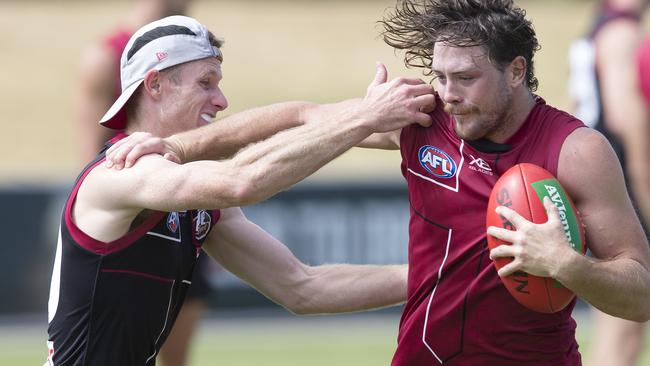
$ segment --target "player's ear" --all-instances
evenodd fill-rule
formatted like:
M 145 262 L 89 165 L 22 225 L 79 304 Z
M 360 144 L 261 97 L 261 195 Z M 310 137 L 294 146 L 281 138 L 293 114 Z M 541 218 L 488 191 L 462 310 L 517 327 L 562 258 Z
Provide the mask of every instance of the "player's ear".
M 522 56 L 516 56 L 510 64 L 507 70 L 507 74 L 510 83 L 512 87 L 518 86 L 523 84 L 526 77 L 527 63 L 526 59 Z
M 161 91 L 161 73 L 157 70 L 151 70 L 146 73 L 143 83 L 143 87 L 149 95 L 150 95 L 154 98 L 159 98 Z

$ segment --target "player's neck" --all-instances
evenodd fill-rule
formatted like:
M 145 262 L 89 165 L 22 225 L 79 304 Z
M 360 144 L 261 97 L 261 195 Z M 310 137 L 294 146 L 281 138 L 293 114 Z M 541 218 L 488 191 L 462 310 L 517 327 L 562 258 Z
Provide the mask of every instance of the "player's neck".
M 526 89 L 514 93 L 511 111 L 505 118 L 501 128 L 495 132 L 492 136 L 488 136 L 487 139 L 495 143 L 501 144 L 507 141 L 516 134 L 526 121 L 536 102 L 532 93 Z

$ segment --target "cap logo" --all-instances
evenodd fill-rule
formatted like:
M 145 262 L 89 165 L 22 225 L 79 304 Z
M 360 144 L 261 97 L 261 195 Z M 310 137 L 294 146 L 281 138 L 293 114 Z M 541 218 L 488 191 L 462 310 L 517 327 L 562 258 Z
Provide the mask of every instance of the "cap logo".
M 168 56 L 169 55 L 165 52 L 158 52 L 157 51 L 156 56 L 159 62 L 167 58 Z

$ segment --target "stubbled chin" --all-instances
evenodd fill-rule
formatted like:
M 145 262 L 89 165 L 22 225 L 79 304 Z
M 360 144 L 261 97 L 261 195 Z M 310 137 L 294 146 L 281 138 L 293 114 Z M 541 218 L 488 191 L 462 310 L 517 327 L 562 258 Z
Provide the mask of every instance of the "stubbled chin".
M 464 124 L 466 128 L 462 128 L 461 125 L 457 120 L 455 123 L 455 128 L 454 128 L 456 135 L 460 138 L 464 140 L 470 141 L 479 139 L 480 137 L 476 136 L 476 133 L 470 129 L 467 128 L 467 123 Z

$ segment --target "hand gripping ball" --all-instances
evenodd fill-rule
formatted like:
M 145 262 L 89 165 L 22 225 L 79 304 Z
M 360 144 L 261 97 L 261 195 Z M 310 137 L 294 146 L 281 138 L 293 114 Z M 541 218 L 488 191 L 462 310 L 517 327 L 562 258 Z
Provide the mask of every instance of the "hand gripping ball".
M 558 209 L 567 239 L 574 250 L 583 254 L 586 250 L 584 228 L 579 215 L 572 201 L 558 181 L 550 172 L 538 166 L 526 163 L 522 163 L 514 166 L 505 172 L 498 180 L 494 186 L 490 195 L 486 218 L 487 227 L 492 226 L 515 230 L 514 225 L 494 211 L 497 206 L 505 206 L 510 208 L 526 219 L 537 224 L 547 222 L 547 217 L 543 202 L 544 196 L 549 196 Z M 519 303 L 534 311 L 545 313 L 553 313 L 561 310 L 569 304 L 575 296 L 573 292 L 563 286 L 557 281 L 551 278 L 534 276 L 520 271 L 506 277 L 501 278 L 506 288 Z M 510 245 L 511 244 L 488 235 L 488 247 L 492 249 L 500 245 Z M 500 258 L 494 261 L 497 270 L 509 263 L 512 259 Z

